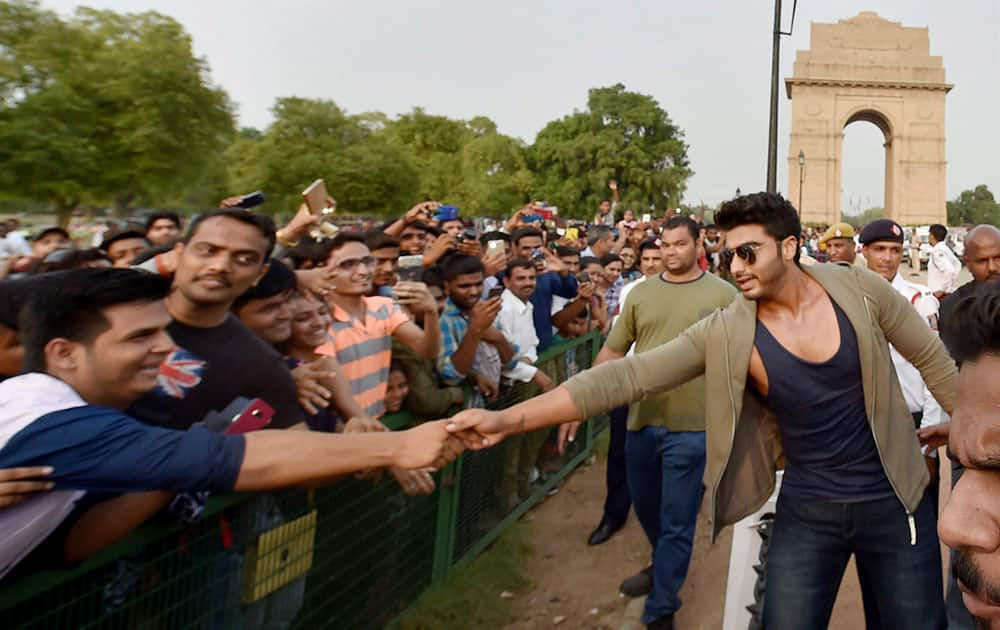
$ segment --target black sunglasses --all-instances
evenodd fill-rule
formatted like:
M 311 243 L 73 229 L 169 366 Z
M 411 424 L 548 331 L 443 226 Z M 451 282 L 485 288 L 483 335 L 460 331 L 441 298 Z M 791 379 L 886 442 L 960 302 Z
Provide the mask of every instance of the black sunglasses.
M 756 253 L 763 245 L 759 243 L 746 243 L 734 248 L 724 248 L 720 253 L 721 263 L 725 269 L 729 269 L 734 257 L 738 257 L 744 261 L 749 265 L 755 264 L 757 258 Z

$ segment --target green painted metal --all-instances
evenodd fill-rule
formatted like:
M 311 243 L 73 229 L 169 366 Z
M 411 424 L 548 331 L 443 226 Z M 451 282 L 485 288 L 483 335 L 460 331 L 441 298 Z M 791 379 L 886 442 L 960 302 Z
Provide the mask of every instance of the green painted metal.
M 127 539 L 70 570 L 45 571 L 0 582 L 0 617 L 5 627 L 31 628 L 246 627 L 261 607 L 289 611 L 291 628 L 391 628 L 425 589 L 442 582 L 453 569 L 470 562 L 592 454 L 595 436 L 606 424 L 605 418 L 588 421 L 572 452 L 560 462 L 560 467 L 514 508 L 497 515 L 505 463 L 502 447 L 464 456 L 438 474 L 436 496 L 404 497 L 394 482 L 348 481 L 310 494 L 293 490 L 265 495 L 231 495 L 211 498 L 204 519 L 194 525 L 158 522 L 146 524 Z M 240 604 L 239 595 L 245 560 L 262 532 L 315 510 L 317 514 L 311 571 L 253 605 Z M 591 365 L 600 347 L 600 337 L 596 332 L 543 352 L 537 363 L 562 376 L 560 364 L 567 352 L 576 352 L 581 369 Z M 419 420 L 404 413 L 383 418 L 393 430 L 408 426 Z M 490 406 L 502 407 L 519 401 L 514 397 Z

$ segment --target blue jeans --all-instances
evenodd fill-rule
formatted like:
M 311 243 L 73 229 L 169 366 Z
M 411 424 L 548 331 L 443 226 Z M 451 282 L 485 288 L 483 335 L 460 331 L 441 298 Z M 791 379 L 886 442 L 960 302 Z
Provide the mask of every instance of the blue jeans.
M 905 511 L 896 497 L 853 503 L 799 501 L 779 496 L 767 561 L 764 624 L 768 630 L 792 630 L 827 627 L 843 574 L 851 554 L 855 555 L 859 578 L 868 585 L 874 600 L 868 610 L 877 610 L 879 619 L 866 619 L 868 628 L 942 629 L 946 627 L 940 550 L 931 500 L 925 495 L 915 514 L 916 544 L 910 545 L 911 535 Z
M 665 427 L 647 426 L 638 431 L 628 431 L 625 443 L 628 484 L 635 512 L 653 549 L 653 589 L 646 601 L 642 621 L 647 624 L 677 610 L 681 605 L 678 594 L 688 572 L 698 511 L 703 491 L 702 481 L 705 465 L 705 432 L 674 432 Z

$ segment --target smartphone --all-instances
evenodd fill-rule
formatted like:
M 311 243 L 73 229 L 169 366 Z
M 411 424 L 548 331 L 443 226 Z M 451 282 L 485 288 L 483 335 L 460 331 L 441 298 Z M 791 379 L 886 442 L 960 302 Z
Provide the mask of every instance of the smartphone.
M 575 241 L 579 239 L 579 227 L 568 227 L 565 232 L 565 237 L 570 240 Z
M 492 240 L 487 242 L 487 254 L 493 254 L 497 252 L 506 253 L 506 241 L 497 239 L 499 240 Z
M 275 413 L 274 409 L 264 401 L 260 399 L 253 399 L 247 407 L 234 416 L 232 420 L 224 431 L 225 434 L 243 434 L 259 430 L 265 428 L 271 421 Z
M 492 288 L 488 293 L 488 300 L 496 298 L 501 296 L 506 288 L 501 284 Z
M 328 209 L 327 203 L 328 193 L 323 179 L 317 179 L 308 187 L 302 192 L 303 199 L 312 214 L 317 215 L 325 214 L 324 211 Z
M 641 220 L 642 223 L 646 224 L 650 223 L 651 219 L 651 214 L 647 213 L 646 213 L 642 215 Z
M 435 219 L 441 222 L 453 221 L 458 219 L 458 209 L 456 206 L 448 205 L 442 205 L 438 207 Z
M 531 260 L 534 262 L 544 261 L 545 257 L 544 254 L 544 250 L 541 248 L 537 248 L 532 251 Z
M 587 283 L 591 282 L 591 278 L 587 272 L 579 272 L 576 276 L 577 281 L 581 284 L 583 283 Z
M 399 258 L 397 275 L 399 281 L 415 282 L 420 280 L 423 267 L 423 255 L 406 255 Z
M 262 191 L 255 191 L 242 196 L 238 206 L 247 209 L 252 208 L 262 204 L 266 201 L 266 197 Z
M 523 221 L 526 223 L 534 223 L 538 222 L 539 223 L 543 221 L 542 215 L 538 214 L 531 214 L 524 217 Z

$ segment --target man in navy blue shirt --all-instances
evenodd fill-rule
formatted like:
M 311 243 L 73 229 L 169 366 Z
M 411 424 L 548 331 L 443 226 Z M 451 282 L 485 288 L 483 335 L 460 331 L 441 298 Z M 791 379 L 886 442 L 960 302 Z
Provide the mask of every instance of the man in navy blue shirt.
M 552 307 L 554 295 L 569 299 L 575 298 L 578 290 L 577 281 L 564 262 L 552 251 L 543 247 L 543 237 L 541 232 L 534 228 L 523 228 L 514 232 L 511 237 L 513 258 L 522 258 L 535 261 L 538 272 L 535 290 L 530 299 L 533 306 L 533 320 L 539 343 L 537 348 L 540 353 L 551 345 L 553 336 Z
M 163 303 L 170 282 L 157 276 L 127 269 L 85 269 L 59 276 L 31 298 L 21 317 L 25 374 L 0 383 L 0 469 L 27 466 L 51 466 L 54 490 L 36 495 L 0 513 L 0 576 L 6 573 L 68 518 L 80 516 L 63 541 L 63 559 L 76 562 L 116 541 L 163 506 L 170 494 L 147 490 L 206 490 L 218 492 L 264 490 L 306 483 L 322 483 L 359 470 L 393 465 L 405 468 L 440 467 L 457 456 L 461 448 L 449 438 L 441 423 L 428 423 L 406 432 L 342 435 L 267 430 L 241 435 L 215 434 L 200 424 L 183 431 L 144 425 L 122 411 L 156 385 L 162 374 L 158 368 L 175 347 L 166 329 L 171 319 Z M 86 493 L 131 493 L 85 506 Z

